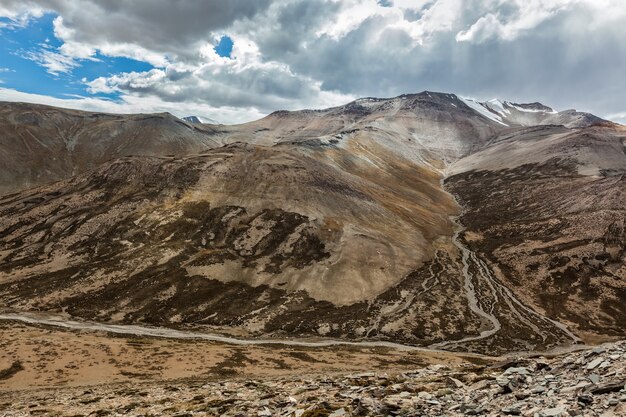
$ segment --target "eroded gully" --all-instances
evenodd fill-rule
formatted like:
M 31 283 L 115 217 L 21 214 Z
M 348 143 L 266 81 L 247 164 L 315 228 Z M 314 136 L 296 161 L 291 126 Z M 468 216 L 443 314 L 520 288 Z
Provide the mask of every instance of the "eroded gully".
M 578 343 L 582 340 L 575 335 L 563 324 L 542 315 L 524 304 L 512 294 L 509 288 L 498 281 L 490 267 L 475 253 L 470 250 L 463 242 L 462 237 L 466 229 L 460 221 L 461 215 L 450 218 L 456 227 L 453 238 L 453 242 L 460 252 L 462 265 L 462 271 L 466 296 L 470 310 L 480 317 L 483 324 L 478 335 L 469 336 L 456 340 L 439 342 L 428 346 L 437 349 L 461 345 L 465 343 L 488 339 L 498 333 L 502 328 L 501 318 L 496 315 L 496 307 L 504 308 L 519 320 L 519 324 L 529 329 L 545 341 L 550 332 L 561 332 L 569 343 Z M 476 288 L 480 285 L 483 289 L 483 296 L 479 299 Z M 445 172 L 440 185 L 445 192 Z M 450 194 L 458 206 L 462 207 L 454 195 Z

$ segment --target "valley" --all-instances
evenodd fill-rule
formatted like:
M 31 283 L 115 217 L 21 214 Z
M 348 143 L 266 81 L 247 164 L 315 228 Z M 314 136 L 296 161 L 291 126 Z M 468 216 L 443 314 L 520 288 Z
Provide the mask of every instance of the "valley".
M 626 417 L 626 18 L 625 0 L 110 0 L 0 0 L 0 417 Z
M 11 376 L 2 383 L 9 390 L 27 387 L 43 377 L 47 387 L 154 382 L 184 378 L 287 378 L 306 366 L 310 374 L 339 375 L 376 368 L 398 374 L 409 365 L 421 368 L 443 361 L 463 368 L 524 355 L 560 355 L 625 338 L 626 260 L 625 208 L 626 128 L 584 113 L 555 111 L 538 103 L 472 102 L 452 94 L 426 92 L 387 99 L 364 98 L 337 108 L 273 113 L 259 121 L 233 126 L 180 122 L 170 115 L 156 116 L 148 130 L 134 130 L 139 116 L 98 115 L 15 106 L 25 125 L 14 131 L 47 137 L 52 122 L 67 159 L 50 161 L 58 175 L 36 180 L 28 173 L 0 198 L 0 322 L 3 338 L 15 347 L 3 353 L 3 365 Z M 79 161 L 71 142 L 84 140 L 97 134 L 99 143 L 127 143 L 123 147 L 67 170 L 66 161 Z M 69 113 L 73 118 L 102 119 L 147 136 L 133 139 L 121 132 L 109 137 L 82 120 L 79 129 L 65 125 Z M 67 350 L 55 344 L 53 361 L 44 360 L 28 339 L 69 340 L 77 347 Z M 153 366 L 140 361 L 144 346 L 169 352 Z M 159 131 L 160 145 L 137 152 L 126 150 L 150 140 Z M 121 359 L 99 365 L 104 351 L 114 351 Z M 237 366 L 226 365 L 229 357 L 238 358 Z
M 263 120 L 243 125 L 193 128 L 212 133 L 203 152 L 181 156 L 124 156 L 69 179 L 0 197 L 0 236 L 1 240 L 0 295 L 6 312 L 37 311 L 66 314 L 70 317 L 111 324 L 143 324 L 261 338 L 322 337 L 360 341 L 381 341 L 490 354 L 550 348 L 580 342 L 582 334 L 620 338 L 623 291 L 618 277 L 623 275 L 623 242 L 619 237 L 620 223 L 603 223 L 602 217 L 585 219 L 603 236 L 602 226 L 618 233 L 596 257 L 609 256 L 610 269 L 603 259 L 594 268 L 608 277 L 597 303 L 550 310 L 539 295 L 560 291 L 544 278 L 532 297 L 525 293 L 531 281 L 521 287 L 512 267 L 494 258 L 496 248 L 479 248 L 480 238 L 500 218 L 516 211 L 510 204 L 524 204 L 525 194 L 498 203 L 499 187 L 534 184 L 554 192 L 553 183 L 585 182 L 590 190 L 603 186 L 607 193 L 621 188 L 626 154 L 614 152 L 624 146 L 625 129 L 577 112 L 558 113 L 544 106 L 526 111 L 522 105 L 467 102 L 451 94 L 426 92 L 389 99 L 362 99 L 344 106 L 325 110 L 273 113 Z M 568 192 L 558 190 L 559 201 L 546 200 L 533 220 L 541 224 L 557 222 Z M 623 217 L 621 194 L 613 194 L 601 203 L 607 216 Z M 600 204 L 591 198 L 569 206 L 577 219 Z M 599 318 L 586 327 L 575 314 Z M 613 323 L 602 315 L 612 307 Z M 578 239 L 593 232 L 576 229 Z M 516 244 L 533 244 L 520 235 Z M 523 168 L 519 181 L 510 175 Z M 534 127 L 514 125 L 521 122 L 539 124 Z M 555 229 L 557 241 L 568 239 Z M 550 125 L 557 117 L 563 126 Z

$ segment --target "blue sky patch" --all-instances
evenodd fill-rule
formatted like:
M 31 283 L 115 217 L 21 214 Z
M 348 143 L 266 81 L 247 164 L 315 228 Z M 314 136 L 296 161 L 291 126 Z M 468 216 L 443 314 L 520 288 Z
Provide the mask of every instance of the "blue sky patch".
M 75 66 L 66 72 L 51 74 L 38 62 L 37 58 L 44 51 L 55 53 L 63 43 L 54 36 L 53 21 L 58 15 L 49 13 L 38 19 L 31 20 L 25 27 L 9 26 L 0 29 L 0 68 L 4 68 L 0 73 L 0 87 L 14 89 L 22 92 L 47 95 L 58 98 L 66 98 L 70 96 L 89 96 L 96 97 L 117 98 L 119 94 L 92 94 L 88 93 L 82 79 L 92 80 L 98 77 L 133 71 L 139 72 L 148 71 L 154 67 L 147 63 L 127 58 L 117 57 L 108 57 L 98 53 L 94 56 L 95 60 L 77 60 Z
M 225 35 L 223 36 L 222 36 L 218 44 L 214 49 L 219 56 L 224 57 L 231 57 L 231 55 L 234 43 L 232 39 Z

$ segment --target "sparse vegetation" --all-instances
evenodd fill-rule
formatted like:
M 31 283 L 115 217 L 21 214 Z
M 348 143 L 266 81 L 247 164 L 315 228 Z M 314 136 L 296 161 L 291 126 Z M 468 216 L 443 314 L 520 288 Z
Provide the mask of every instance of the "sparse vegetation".
M 16 374 L 25 369 L 20 361 L 14 361 L 11 365 L 11 366 L 5 369 L 1 370 L 0 371 L 0 380 L 8 379 L 12 377 Z
M 297 359 L 301 361 L 312 363 L 315 363 L 320 362 L 319 360 L 314 358 L 314 357 L 307 353 L 302 351 L 294 351 L 292 352 L 287 352 L 288 355 Z

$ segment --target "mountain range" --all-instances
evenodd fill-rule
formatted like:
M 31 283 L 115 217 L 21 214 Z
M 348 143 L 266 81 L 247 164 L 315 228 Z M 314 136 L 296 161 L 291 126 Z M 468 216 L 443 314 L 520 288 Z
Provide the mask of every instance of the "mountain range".
M 0 103 L 0 253 L 0 299 L 6 310 L 58 312 L 82 320 L 211 330 L 238 336 L 341 338 L 355 340 L 383 340 L 422 346 L 493 354 L 521 350 L 541 350 L 581 342 L 626 336 L 626 127 L 572 109 L 558 112 L 540 103 L 482 102 L 444 93 L 424 92 L 386 99 L 363 98 L 338 107 L 321 110 L 277 111 L 258 121 L 230 126 L 183 121 L 169 114 L 119 115 L 83 112 L 22 103 Z

